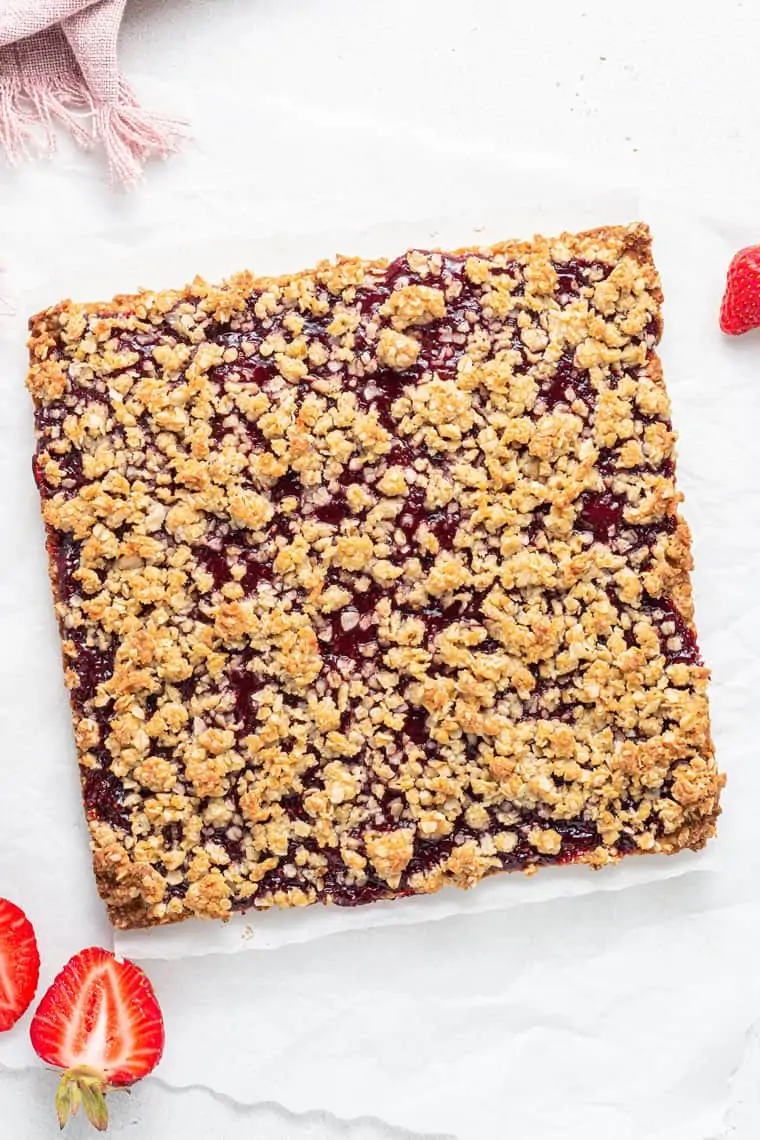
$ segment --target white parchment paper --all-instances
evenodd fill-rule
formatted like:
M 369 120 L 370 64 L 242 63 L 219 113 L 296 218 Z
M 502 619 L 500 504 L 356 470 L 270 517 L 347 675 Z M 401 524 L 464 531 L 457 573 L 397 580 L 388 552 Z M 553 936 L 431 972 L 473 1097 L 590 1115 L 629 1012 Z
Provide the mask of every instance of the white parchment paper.
M 701 1140 L 718 1127 L 730 1077 L 741 1064 L 747 1003 L 759 1000 L 752 938 L 756 874 L 754 805 L 760 790 L 753 754 L 760 620 L 755 600 L 759 546 L 755 449 L 760 361 L 758 338 L 730 344 L 717 331 L 716 308 L 736 234 L 728 227 L 629 192 L 599 192 L 547 173 L 511 171 L 494 163 L 489 195 L 482 195 L 484 178 L 443 168 L 438 212 L 406 191 L 386 207 L 316 203 L 301 212 L 303 234 L 269 234 L 267 218 L 239 217 L 223 233 L 212 216 L 206 236 L 113 230 L 78 265 L 58 264 L 48 250 L 17 273 L 14 301 L 24 315 L 66 295 L 88 300 L 134 289 L 178 284 L 198 272 L 212 279 L 247 266 L 258 272 L 290 270 L 336 252 L 396 255 L 409 245 L 456 245 L 644 218 L 651 223 L 667 299 L 663 360 L 680 437 L 679 481 L 694 534 L 697 620 L 703 654 L 714 671 L 712 698 L 716 740 L 731 779 L 719 844 L 697 856 L 631 859 L 598 875 L 576 867 L 542 871 L 536 877 L 498 876 L 475 889 L 348 910 L 329 908 L 238 917 L 226 926 L 200 923 L 116 937 L 117 950 L 145 961 L 165 1008 L 169 1045 L 159 1074 L 172 1085 L 202 1084 L 243 1101 L 276 1100 L 297 1111 L 321 1107 L 344 1117 L 372 1115 L 412 1128 L 481 1140 L 531 1134 L 540 1114 L 544 1137 L 614 1130 L 617 1137 Z M 9 374 L 0 416 L 0 521 L 5 542 L 0 609 L 7 652 L 0 656 L 0 725 L 5 753 L 0 770 L 6 834 L 0 847 L 0 888 L 27 908 L 40 931 L 46 976 L 83 944 L 114 945 L 92 882 L 36 496 L 30 472 L 32 410 L 20 384 L 25 370 L 22 316 L 0 326 L 2 361 Z M 0 1063 L 22 1065 L 31 1057 L 23 1028 L 0 1040 Z M 584 1116 L 567 1121 L 565 1089 Z

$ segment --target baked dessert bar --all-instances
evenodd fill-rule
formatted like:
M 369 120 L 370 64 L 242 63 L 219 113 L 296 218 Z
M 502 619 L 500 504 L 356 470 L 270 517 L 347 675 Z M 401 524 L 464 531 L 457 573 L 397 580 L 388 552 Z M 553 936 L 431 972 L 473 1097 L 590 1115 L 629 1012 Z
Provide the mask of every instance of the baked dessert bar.
M 328 902 L 345 906 L 476 883 L 493 872 L 577 861 L 600 867 L 625 855 L 701 848 L 714 831 L 721 785 L 710 738 L 706 683 L 692 619 L 690 534 L 678 511 L 669 405 L 658 357 L 661 291 L 647 226 L 637 224 L 448 253 L 413 250 L 392 262 L 343 258 L 291 276 L 259 279 L 244 273 L 217 287 L 198 279 L 183 290 L 121 296 L 106 304 L 61 303 L 31 319 L 29 388 L 35 401 L 37 444 L 35 464 L 98 886 L 114 926 L 131 928 L 246 909 Z

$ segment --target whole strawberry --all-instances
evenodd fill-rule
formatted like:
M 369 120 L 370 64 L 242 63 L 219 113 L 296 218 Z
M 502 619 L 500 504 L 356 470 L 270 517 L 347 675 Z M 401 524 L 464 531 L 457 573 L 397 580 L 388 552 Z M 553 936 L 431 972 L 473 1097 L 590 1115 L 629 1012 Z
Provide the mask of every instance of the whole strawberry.
M 760 327 L 760 244 L 741 249 L 731 261 L 728 272 L 726 289 L 720 312 L 720 326 L 723 332 L 732 335 L 740 335 L 756 327 Z
M 42 999 L 32 1021 L 29 1034 L 35 1051 L 47 1063 L 64 1070 L 55 1100 L 61 1129 L 81 1106 L 90 1122 L 100 1131 L 107 1129 L 108 1117 L 105 1094 L 110 1090 L 128 1087 L 149 1074 L 160 1061 L 164 1044 L 163 1019 L 153 990 L 145 974 L 131 962 L 117 960 L 113 954 L 100 948 L 89 948 L 72 958 L 56 978 Z

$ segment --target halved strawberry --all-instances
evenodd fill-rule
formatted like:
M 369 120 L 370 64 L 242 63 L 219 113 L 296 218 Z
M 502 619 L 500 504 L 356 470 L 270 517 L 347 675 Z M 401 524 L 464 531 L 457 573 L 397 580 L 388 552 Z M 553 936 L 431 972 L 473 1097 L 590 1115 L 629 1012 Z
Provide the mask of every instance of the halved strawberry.
M 56 978 L 42 999 L 31 1024 L 30 1035 L 34 1049 L 44 1061 L 64 1070 L 55 1100 L 61 1129 L 81 1104 L 90 1122 L 100 1131 L 106 1130 L 108 1119 L 105 1093 L 113 1088 L 129 1086 L 149 1074 L 159 1062 L 164 1048 L 164 1027 L 160 1008 L 149 980 L 139 968 L 129 961 L 117 961 L 113 954 L 100 948 L 89 948 L 74 956 Z
M 40 959 L 33 927 L 22 910 L 12 902 L 0 898 L 0 1031 L 8 1030 L 16 1023 L 28 1008 L 36 992 L 39 979 Z

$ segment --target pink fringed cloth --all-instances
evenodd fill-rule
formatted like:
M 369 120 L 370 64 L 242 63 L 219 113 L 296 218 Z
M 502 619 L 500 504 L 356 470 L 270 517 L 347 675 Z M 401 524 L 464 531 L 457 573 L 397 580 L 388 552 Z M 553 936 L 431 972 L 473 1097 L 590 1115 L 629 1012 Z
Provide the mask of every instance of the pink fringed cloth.
M 107 154 L 112 181 L 131 185 L 139 180 L 145 160 L 151 154 L 166 155 L 175 151 L 186 130 L 183 123 L 142 110 L 117 65 L 116 42 L 127 0 L 0 0 L 0 146 L 13 164 L 30 153 L 38 145 L 51 150 L 55 144 L 55 122 L 62 124 L 79 144 L 88 148 L 101 143 Z

